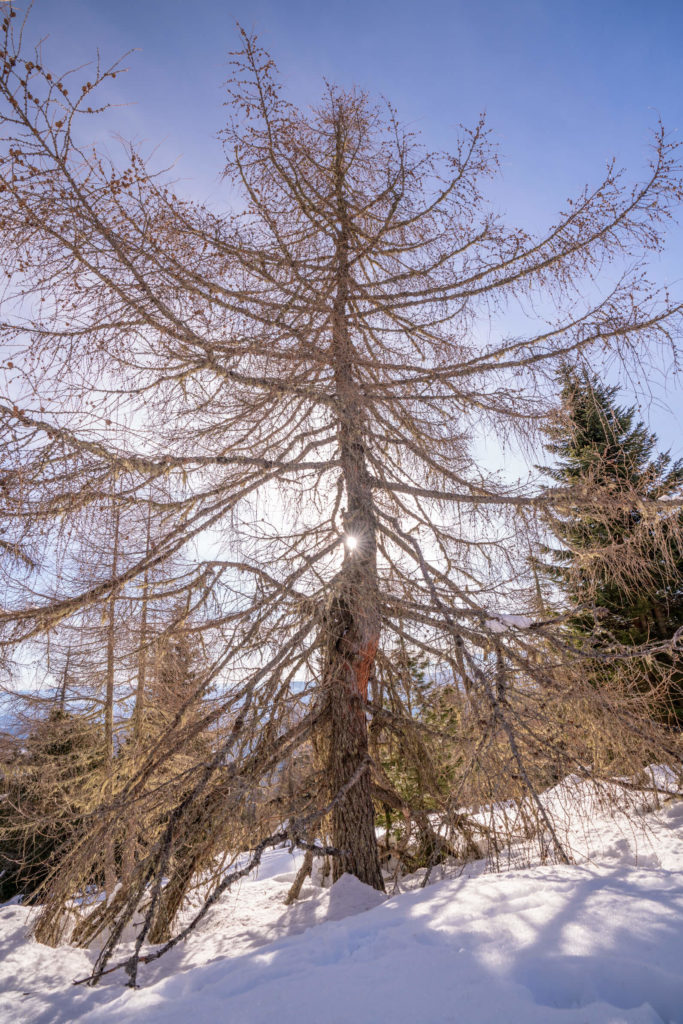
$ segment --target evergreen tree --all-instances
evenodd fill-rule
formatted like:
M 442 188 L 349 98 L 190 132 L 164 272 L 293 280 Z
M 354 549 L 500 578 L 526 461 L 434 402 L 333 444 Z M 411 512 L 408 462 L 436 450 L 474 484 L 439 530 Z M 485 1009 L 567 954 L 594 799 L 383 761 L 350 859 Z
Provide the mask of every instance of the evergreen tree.
M 683 460 L 673 461 L 669 453 L 657 452 L 657 438 L 636 416 L 636 407 L 617 405 L 618 388 L 606 385 L 588 371 L 565 367 L 560 372 L 562 408 L 559 417 L 546 428 L 546 450 L 556 457 L 555 466 L 542 468 L 559 486 L 566 487 L 571 500 L 560 515 L 553 518 L 553 530 L 561 546 L 543 548 L 550 560 L 541 566 L 544 575 L 555 582 L 574 610 L 571 621 L 572 629 L 603 646 L 618 643 L 625 646 L 666 645 L 683 625 L 683 546 L 680 538 L 683 516 L 678 510 L 650 521 L 643 513 L 644 500 L 678 497 L 683 483 Z M 647 674 L 653 693 L 663 699 L 659 711 L 672 725 L 683 726 L 683 659 L 672 652 L 659 650 L 650 661 Z M 581 495 L 589 488 L 603 497 L 591 507 L 581 503 Z M 624 503 L 625 494 L 633 500 Z
M 47 715 L 36 720 L 26 735 L 17 737 L 0 764 L 0 902 L 22 895 L 24 902 L 32 902 L 51 873 L 74 846 L 82 832 L 85 815 L 93 808 L 93 791 L 102 784 L 103 758 L 102 729 L 83 714 L 79 715 L 56 705 Z

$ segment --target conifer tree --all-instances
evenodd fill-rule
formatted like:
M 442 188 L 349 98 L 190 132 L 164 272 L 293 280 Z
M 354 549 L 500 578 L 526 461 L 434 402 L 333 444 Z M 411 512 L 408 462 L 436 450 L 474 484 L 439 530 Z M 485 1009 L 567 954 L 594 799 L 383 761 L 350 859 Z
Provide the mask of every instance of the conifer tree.
M 681 514 L 652 524 L 644 514 L 645 502 L 679 497 L 683 483 L 683 459 L 673 460 L 668 452 L 657 452 L 657 438 L 637 416 L 635 406 L 618 405 L 619 388 L 602 383 L 597 376 L 584 369 L 565 367 L 560 371 L 562 410 L 556 420 L 546 428 L 546 450 L 556 457 L 555 465 L 543 469 L 559 485 L 572 490 L 589 487 L 620 497 L 619 507 L 604 515 L 575 502 L 554 519 L 554 533 L 561 547 L 545 547 L 544 574 L 555 582 L 572 609 L 572 626 L 577 634 L 597 638 L 606 648 L 615 642 L 628 647 L 642 647 L 653 642 L 670 641 L 683 625 L 683 551 L 680 541 Z M 683 726 L 683 660 L 664 651 L 651 661 L 647 674 L 655 691 L 664 699 L 660 713 L 679 726 Z M 638 571 L 629 573 L 627 552 L 631 554 Z M 619 562 L 612 557 L 619 551 Z
M 83 828 L 84 817 L 92 805 L 92 786 L 101 780 L 104 766 L 102 729 L 98 724 L 55 703 L 46 713 L 36 718 L 25 735 L 16 737 L 0 762 L 0 790 L 4 796 L 0 804 L 0 903 L 21 894 L 25 902 L 32 902 L 46 880 L 72 848 Z

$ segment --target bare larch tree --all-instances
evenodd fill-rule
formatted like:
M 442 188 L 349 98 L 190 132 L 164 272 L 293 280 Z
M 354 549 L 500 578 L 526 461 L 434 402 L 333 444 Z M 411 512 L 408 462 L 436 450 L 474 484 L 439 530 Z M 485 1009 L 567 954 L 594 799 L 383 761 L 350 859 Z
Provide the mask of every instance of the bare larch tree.
M 543 733 L 515 734 L 508 695 L 523 679 L 525 724 L 547 720 L 546 702 L 568 685 L 577 658 L 554 622 L 499 616 L 528 598 L 528 535 L 556 499 L 553 491 L 504 485 L 475 461 L 473 441 L 484 433 L 531 438 L 549 403 L 544 383 L 559 361 L 607 352 L 628 355 L 671 344 L 682 309 L 645 279 L 639 254 L 661 248 L 664 226 L 682 195 L 675 149 L 659 129 L 646 177 L 631 187 L 611 164 L 600 182 L 568 202 L 554 224 L 539 236 L 509 228 L 487 207 L 480 189 L 497 164 L 484 124 L 460 132 L 452 154 L 429 153 L 388 107 L 375 105 L 365 93 L 327 87 L 318 107 L 304 112 L 283 99 L 272 59 L 246 34 L 227 88 L 228 123 L 222 134 L 232 210 L 215 210 L 180 198 L 166 175 L 153 173 L 132 146 L 120 161 L 83 143 L 96 91 L 121 69 L 96 67 L 85 83 L 49 74 L 37 54 L 23 58 L 7 16 L 0 88 L 3 102 L 0 211 L 6 286 L 2 333 L 11 356 L 10 389 L 0 409 L 6 439 L 2 475 L 8 557 L 23 551 L 40 570 L 9 571 L 0 622 L 4 644 L 19 645 L 119 593 L 169 558 L 184 557 L 186 608 L 204 607 L 203 631 L 219 642 L 220 655 L 201 685 L 219 684 L 231 728 L 201 768 L 139 872 L 140 886 L 164 875 L 174 829 L 195 818 L 210 792 L 241 800 L 234 781 L 265 778 L 305 743 L 315 743 L 318 787 L 299 839 L 311 838 L 326 813 L 336 878 L 345 870 L 382 889 L 373 797 L 397 801 L 369 748 L 368 728 L 404 730 L 410 703 L 401 697 L 398 666 L 414 654 L 446 674 L 471 709 L 462 778 L 488 749 L 527 795 L 535 786 L 522 755 L 526 744 L 542 759 Z M 68 527 L 93 508 L 144 509 L 153 482 L 165 481 L 154 511 L 164 525 L 153 545 L 134 558 L 121 538 L 113 570 L 84 586 L 69 570 Z M 543 302 L 544 319 L 522 336 L 505 330 L 505 312 L 515 304 Z M 596 298 L 598 275 L 609 265 L 611 285 Z M 609 495 L 583 495 L 599 509 Z M 645 744 L 633 721 L 623 730 Z M 599 699 L 587 686 L 583 703 Z

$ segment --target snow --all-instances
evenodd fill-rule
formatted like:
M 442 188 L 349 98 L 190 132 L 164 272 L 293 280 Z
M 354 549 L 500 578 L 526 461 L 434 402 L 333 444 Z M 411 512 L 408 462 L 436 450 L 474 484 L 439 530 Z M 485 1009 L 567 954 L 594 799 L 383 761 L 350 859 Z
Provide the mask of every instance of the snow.
M 449 1024 L 683 1024 L 683 799 L 668 797 L 658 811 L 640 814 L 609 813 L 599 794 L 574 775 L 544 795 L 548 807 L 589 811 L 565 823 L 566 837 L 580 863 L 566 866 L 538 864 L 493 875 L 482 861 L 433 874 L 435 883 L 421 889 L 421 874 L 402 880 L 399 891 L 385 897 L 348 875 L 328 889 L 306 882 L 299 901 L 287 908 L 283 901 L 301 858 L 282 848 L 266 854 L 258 877 L 244 881 L 239 892 L 228 894 L 187 942 L 156 963 L 141 968 L 141 990 L 125 989 L 123 972 L 115 973 L 94 989 L 70 984 L 89 973 L 96 951 L 42 946 L 25 936 L 31 910 L 15 903 L 0 907 L 0 1021 L 4 1024 L 115 1024 L 216 1024 L 292 1024 L 307 1020 L 331 1024 Z M 675 780 L 659 771 L 652 780 L 672 792 Z M 645 806 L 653 795 L 624 792 L 624 797 Z
M 533 625 L 533 620 L 527 616 L 514 614 L 501 614 L 492 619 L 486 620 L 485 625 L 491 632 L 498 633 L 504 632 L 510 628 L 527 629 Z

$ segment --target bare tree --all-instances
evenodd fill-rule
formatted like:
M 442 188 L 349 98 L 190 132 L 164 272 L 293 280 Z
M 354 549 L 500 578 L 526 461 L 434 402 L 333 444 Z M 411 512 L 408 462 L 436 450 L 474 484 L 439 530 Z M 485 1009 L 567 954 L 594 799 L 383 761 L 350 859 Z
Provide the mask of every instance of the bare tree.
M 12 555 L 30 542 L 39 571 L 12 576 L 0 620 L 5 645 L 26 643 L 55 624 L 101 604 L 172 557 L 185 559 L 181 590 L 189 609 L 202 607 L 202 632 L 221 652 L 193 694 L 220 683 L 220 717 L 231 725 L 192 777 L 166 828 L 111 913 L 117 922 L 104 951 L 100 971 L 145 886 L 153 885 L 144 941 L 159 906 L 162 879 L 184 825 L 207 820 L 207 807 L 233 813 L 242 797 L 313 739 L 318 755 L 304 804 L 277 810 L 292 841 L 329 832 L 336 878 L 346 870 L 379 889 L 384 887 L 375 835 L 375 797 L 410 809 L 373 764 L 368 741 L 368 714 L 421 759 L 430 745 L 418 743 L 402 664 L 416 656 L 439 668 L 462 703 L 461 761 L 456 782 L 443 802 L 455 829 L 466 827 L 459 806 L 466 794 L 528 796 L 560 855 L 563 849 L 536 794 L 560 748 L 547 712 L 571 697 L 608 725 L 617 700 L 581 688 L 580 659 L 557 622 L 502 613 L 531 599 L 532 583 L 524 574 L 530 534 L 558 498 L 554 491 L 504 485 L 473 458 L 473 440 L 483 432 L 530 439 L 548 408 L 543 382 L 559 361 L 600 352 L 631 354 L 671 344 L 682 307 L 652 289 L 636 257 L 662 246 L 663 227 L 682 194 L 674 147 L 659 128 L 646 177 L 630 187 L 612 164 L 598 184 L 581 192 L 539 237 L 507 226 L 487 208 L 481 189 L 497 163 L 483 122 L 461 132 L 452 154 L 428 153 L 388 107 L 377 106 L 362 92 L 327 87 L 318 107 L 302 112 L 283 99 L 272 59 L 246 34 L 229 83 L 224 175 L 242 198 L 237 211 L 214 211 L 178 198 L 166 174 L 153 174 L 136 148 L 126 148 L 123 162 L 79 143 L 98 88 L 121 69 L 97 67 L 83 84 L 46 72 L 39 53 L 26 60 L 17 48 L 8 16 L 0 90 L 3 100 L 1 223 L 7 278 L 3 332 L 16 372 L 13 394 L 0 407 L 7 436 L 3 489 Z M 165 490 L 153 503 L 163 528 L 138 558 L 119 552 L 115 568 L 84 587 L 59 569 L 58 539 L 95 504 L 143 509 L 160 480 Z M 544 303 L 545 317 L 523 336 L 510 336 L 501 326 L 512 303 Z M 655 726 L 644 738 L 628 691 L 619 725 L 624 747 L 656 749 Z M 605 266 L 613 267 L 611 287 L 597 298 L 594 281 Z M 577 763 L 586 746 L 577 739 L 563 763 Z M 582 495 L 599 508 L 605 495 Z

